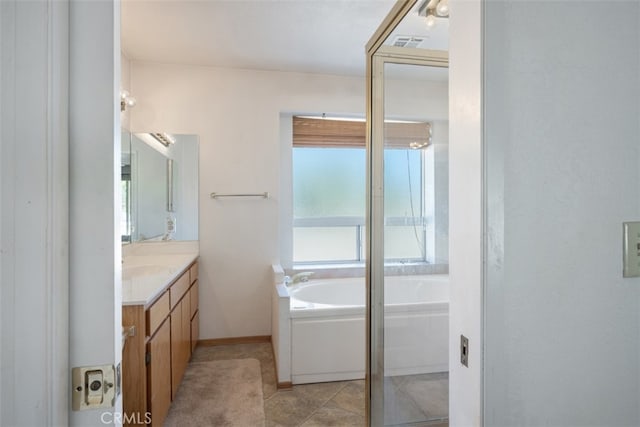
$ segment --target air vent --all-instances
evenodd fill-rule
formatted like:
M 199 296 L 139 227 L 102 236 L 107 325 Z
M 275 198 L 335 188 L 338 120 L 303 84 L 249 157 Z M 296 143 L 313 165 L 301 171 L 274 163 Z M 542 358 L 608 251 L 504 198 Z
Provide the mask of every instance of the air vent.
M 416 48 L 420 46 L 426 39 L 425 37 L 407 36 L 397 36 L 393 43 L 393 46 L 398 47 Z

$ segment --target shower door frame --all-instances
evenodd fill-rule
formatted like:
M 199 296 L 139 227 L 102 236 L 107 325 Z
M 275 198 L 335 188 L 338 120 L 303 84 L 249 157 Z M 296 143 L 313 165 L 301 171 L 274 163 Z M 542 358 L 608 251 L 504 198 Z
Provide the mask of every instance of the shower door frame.
M 367 151 L 367 204 L 366 227 L 367 231 L 366 258 L 366 336 L 367 340 L 366 363 L 366 417 L 367 425 L 377 426 L 383 424 L 384 418 L 384 158 L 384 67 L 387 63 L 449 68 L 448 52 L 423 49 L 388 46 L 382 45 L 398 24 L 419 0 L 399 0 L 385 19 L 367 45 L 366 83 L 367 119 L 366 147 Z

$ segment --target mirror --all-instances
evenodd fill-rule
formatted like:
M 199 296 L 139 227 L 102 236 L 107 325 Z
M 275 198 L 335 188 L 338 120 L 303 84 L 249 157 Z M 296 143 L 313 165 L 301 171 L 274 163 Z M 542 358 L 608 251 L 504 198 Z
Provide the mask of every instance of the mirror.
M 121 183 L 122 187 L 122 210 L 121 233 L 123 242 L 133 242 L 163 240 L 198 240 L 198 138 L 194 135 L 171 135 L 164 133 L 141 133 L 131 134 L 123 131 L 122 140 Z

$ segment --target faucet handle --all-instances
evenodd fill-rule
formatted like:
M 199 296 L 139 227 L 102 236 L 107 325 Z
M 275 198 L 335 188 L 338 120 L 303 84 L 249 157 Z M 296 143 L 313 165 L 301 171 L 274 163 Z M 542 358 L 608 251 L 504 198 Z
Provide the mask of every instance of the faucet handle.
M 313 272 L 301 272 L 292 276 L 292 284 L 295 284 L 301 282 L 307 282 L 309 281 L 309 277 L 313 275 L 315 273 Z

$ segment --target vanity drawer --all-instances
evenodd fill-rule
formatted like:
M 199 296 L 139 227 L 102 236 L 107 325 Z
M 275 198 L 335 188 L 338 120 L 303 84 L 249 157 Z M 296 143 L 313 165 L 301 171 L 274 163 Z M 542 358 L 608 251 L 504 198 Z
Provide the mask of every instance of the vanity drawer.
M 168 315 L 170 311 L 170 304 L 169 292 L 164 292 L 160 298 L 146 311 L 146 335 L 151 336 L 162 323 Z
M 171 286 L 169 291 L 170 295 L 171 309 L 173 309 L 180 300 L 184 294 L 188 291 L 190 285 L 189 276 L 189 271 L 183 273 L 181 277 Z
M 196 261 L 191 267 L 189 272 L 190 276 L 190 283 L 191 283 L 195 282 L 198 278 L 198 262 Z

